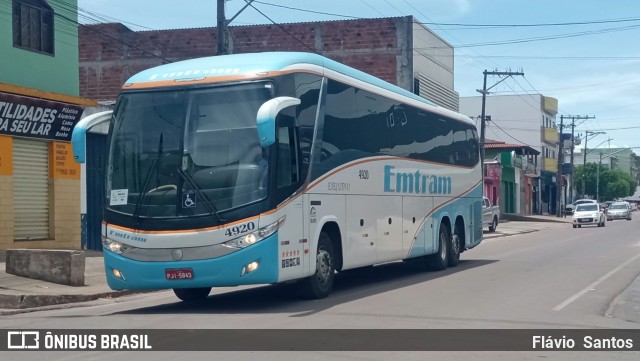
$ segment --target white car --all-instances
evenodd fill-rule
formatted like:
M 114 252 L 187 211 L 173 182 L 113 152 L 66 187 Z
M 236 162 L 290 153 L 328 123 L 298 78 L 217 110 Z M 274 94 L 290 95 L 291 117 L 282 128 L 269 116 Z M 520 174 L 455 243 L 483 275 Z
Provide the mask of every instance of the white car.
M 572 220 L 573 222 L 573 228 L 579 228 L 583 225 L 596 225 L 599 227 L 604 227 L 606 223 L 606 217 L 602 209 L 599 204 L 595 203 L 587 203 L 583 204 L 578 204 L 575 209 Z

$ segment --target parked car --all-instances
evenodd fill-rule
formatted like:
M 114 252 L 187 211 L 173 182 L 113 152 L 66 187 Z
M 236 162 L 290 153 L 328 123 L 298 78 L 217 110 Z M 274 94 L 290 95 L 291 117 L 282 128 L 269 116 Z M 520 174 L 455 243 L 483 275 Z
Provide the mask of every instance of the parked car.
M 595 202 L 578 204 L 575 209 L 572 218 L 573 228 L 579 228 L 583 225 L 596 225 L 599 227 L 604 227 L 606 224 L 606 217 L 598 203 L 594 201 Z
M 615 219 L 621 219 L 632 220 L 632 210 L 631 205 L 627 202 L 614 202 L 608 207 L 607 216 L 607 221 L 611 221 Z
M 575 210 L 576 206 L 580 204 L 593 203 L 597 204 L 597 200 L 587 199 L 579 199 L 570 204 L 565 207 L 565 215 L 573 215 Z
M 499 222 L 500 214 L 500 209 L 498 205 L 492 205 L 492 202 L 487 197 L 483 197 L 483 205 L 482 209 L 483 215 L 483 227 L 488 227 L 489 232 L 494 232 L 497 228 Z

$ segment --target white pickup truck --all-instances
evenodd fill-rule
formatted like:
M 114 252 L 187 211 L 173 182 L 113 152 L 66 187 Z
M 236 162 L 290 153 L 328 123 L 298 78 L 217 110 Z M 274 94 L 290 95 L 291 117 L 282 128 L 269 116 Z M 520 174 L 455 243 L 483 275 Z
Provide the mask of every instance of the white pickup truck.
M 493 206 L 491 202 L 488 197 L 483 197 L 483 205 L 482 209 L 483 215 L 482 214 L 483 220 L 483 227 L 488 227 L 489 232 L 494 232 L 498 226 L 500 215 L 500 209 L 498 205 Z

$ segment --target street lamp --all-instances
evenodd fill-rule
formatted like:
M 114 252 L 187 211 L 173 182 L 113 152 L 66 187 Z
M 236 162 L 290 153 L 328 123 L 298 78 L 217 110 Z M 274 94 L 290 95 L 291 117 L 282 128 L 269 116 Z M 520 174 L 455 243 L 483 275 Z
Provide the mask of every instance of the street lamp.
M 603 157 L 603 153 L 601 151 L 599 154 L 599 160 L 597 168 L 597 172 L 596 191 L 596 201 L 600 202 L 599 201 L 599 181 L 600 169 L 603 158 L 604 159 L 611 157 L 616 154 L 630 149 L 625 148 L 609 154 Z

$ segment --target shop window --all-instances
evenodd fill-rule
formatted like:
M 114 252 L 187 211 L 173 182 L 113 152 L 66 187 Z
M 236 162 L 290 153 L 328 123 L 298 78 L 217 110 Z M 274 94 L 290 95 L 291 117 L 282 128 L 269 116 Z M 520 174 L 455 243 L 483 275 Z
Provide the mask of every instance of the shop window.
M 43 0 L 13 0 L 13 14 L 12 18 L 13 28 L 13 46 L 20 48 L 52 55 L 54 54 L 54 25 L 53 21 L 54 13 L 53 9 Z

